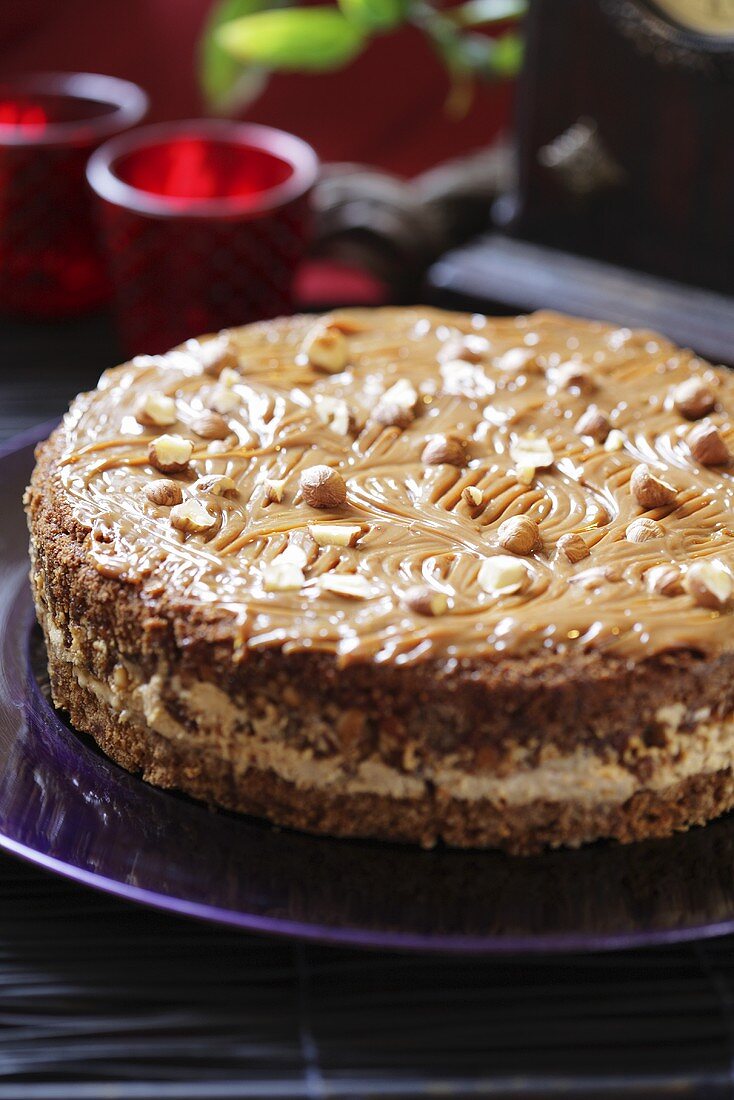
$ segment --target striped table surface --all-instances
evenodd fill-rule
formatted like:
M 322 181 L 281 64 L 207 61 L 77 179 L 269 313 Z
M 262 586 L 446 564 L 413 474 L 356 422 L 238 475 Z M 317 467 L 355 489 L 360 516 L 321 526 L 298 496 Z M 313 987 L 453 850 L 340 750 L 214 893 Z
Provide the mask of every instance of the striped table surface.
M 134 907 L 60 880 L 4 856 L 0 858 L 0 1100 L 182 1100 L 251 1097 L 420 1097 L 430 1095 L 500 1097 L 725 1097 L 734 1096 L 734 938 L 652 950 L 549 958 L 484 960 L 373 954 L 260 939 Z M 71 394 L 90 385 L 117 357 L 107 321 L 100 319 L 56 325 L 5 324 L 0 330 L 0 440 L 62 412 Z

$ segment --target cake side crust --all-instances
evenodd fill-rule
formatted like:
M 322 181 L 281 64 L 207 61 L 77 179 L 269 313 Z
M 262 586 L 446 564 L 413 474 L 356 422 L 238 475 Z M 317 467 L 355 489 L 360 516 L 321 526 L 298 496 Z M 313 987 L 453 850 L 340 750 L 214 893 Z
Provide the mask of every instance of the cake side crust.
M 180 790 L 213 806 L 266 818 L 275 824 L 324 835 L 380 839 L 416 843 L 428 848 L 441 840 L 454 847 L 492 847 L 517 855 L 529 855 L 550 847 L 574 847 L 601 838 L 612 838 L 623 843 L 665 836 L 711 820 L 734 807 L 734 776 L 730 768 L 687 778 L 661 791 L 639 790 L 624 802 L 610 806 L 536 799 L 520 806 L 500 806 L 486 799 L 467 800 L 438 795 L 417 799 L 363 793 L 346 795 L 337 788 L 309 788 L 284 780 L 270 770 L 251 768 L 236 777 L 228 763 L 210 751 L 189 745 L 178 746 L 151 730 L 129 720 L 124 720 L 92 691 L 80 685 L 67 661 L 49 654 L 49 669 L 55 702 L 69 713 L 73 725 L 89 733 L 103 751 L 117 763 L 158 787 Z

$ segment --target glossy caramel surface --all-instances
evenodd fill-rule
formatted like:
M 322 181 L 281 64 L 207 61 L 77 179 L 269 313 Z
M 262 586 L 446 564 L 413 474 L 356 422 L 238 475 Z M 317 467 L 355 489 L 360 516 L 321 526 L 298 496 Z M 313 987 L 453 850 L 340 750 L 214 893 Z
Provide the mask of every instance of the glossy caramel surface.
M 495 659 L 545 650 L 594 649 L 637 657 L 683 646 L 711 653 L 732 647 L 730 606 L 703 607 L 684 589 L 668 595 L 651 589 L 652 568 L 672 565 L 683 580 L 692 561 L 706 558 L 734 569 L 734 479 L 729 465 L 702 466 L 687 445 L 694 425 L 674 406 L 674 388 L 694 375 L 713 391 L 717 405 L 707 418 L 734 447 L 734 377 L 657 336 L 546 314 L 500 320 L 416 308 L 337 311 L 317 324 L 337 330 L 348 349 L 345 367 L 332 373 L 310 363 L 307 348 L 317 320 L 303 317 L 249 327 L 188 344 L 166 356 L 142 357 L 104 374 L 98 390 L 77 399 L 63 423 L 58 474 L 74 517 L 89 528 L 88 554 L 101 573 L 137 585 L 143 598 L 233 611 L 246 645 L 334 651 L 341 659 L 399 662 L 470 657 Z M 517 515 L 537 521 L 540 539 L 533 551 L 518 556 L 524 570 L 519 589 L 503 592 L 488 588 L 482 568 L 488 558 L 509 553 L 500 541 L 500 524 Z M 170 508 L 150 502 L 145 491 L 162 476 L 178 482 L 185 500 L 196 498 L 215 520 L 204 533 L 187 533 L 173 527 Z M 303 469 L 324 464 L 341 473 L 347 490 L 346 506 L 324 511 L 307 505 L 298 486 Z M 192 457 L 185 471 L 165 475 L 150 464 L 148 444 L 165 432 L 193 441 Z M 662 507 L 643 509 L 630 489 L 630 477 L 642 462 L 675 490 L 675 500 Z M 417 395 L 407 423 L 387 425 L 376 418 L 384 393 L 396 385 Z M 148 427 L 136 418 L 145 394 L 162 394 L 175 399 L 175 424 Z M 267 590 L 272 564 L 285 552 L 300 562 L 304 582 L 295 588 Z M 426 462 L 425 446 L 436 437 L 457 438 L 465 450 L 461 465 Z M 359 527 L 354 546 L 315 545 L 312 528 L 320 524 Z M 592 404 L 607 418 L 612 434 L 604 444 L 582 433 L 576 425 Z M 553 463 L 529 471 L 516 456 L 528 439 L 548 443 Z M 412 609 L 407 595 L 416 587 L 445 596 L 438 614 Z M 642 543 L 630 541 L 626 529 L 639 516 L 659 522 L 663 534 Z M 211 409 L 226 420 L 226 438 L 207 441 L 194 428 Z M 323 578 L 350 573 L 364 579 L 357 596 L 328 590 Z M 222 496 L 195 485 L 207 474 L 228 474 L 236 488 Z M 581 535 L 589 555 L 571 562 L 558 545 L 567 534 Z M 269 499 L 267 481 L 283 482 L 281 501 Z

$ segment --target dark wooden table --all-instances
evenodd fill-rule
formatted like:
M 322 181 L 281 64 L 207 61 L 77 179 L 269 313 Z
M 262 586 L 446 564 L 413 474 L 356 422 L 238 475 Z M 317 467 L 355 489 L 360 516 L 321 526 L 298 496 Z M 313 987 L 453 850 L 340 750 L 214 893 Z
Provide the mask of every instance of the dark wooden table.
M 224 1100 L 228 1098 L 477 1096 L 499 1098 L 651 1098 L 683 1095 L 708 1100 L 734 1096 L 734 938 L 672 948 L 601 955 L 485 961 L 370 954 L 259 939 L 126 905 L 0 856 L 0 1100 Z M 105 319 L 58 326 L 3 325 L 0 329 L 0 439 L 61 412 L 74 391 L 93 385 L 101 370 L 118 357 Z

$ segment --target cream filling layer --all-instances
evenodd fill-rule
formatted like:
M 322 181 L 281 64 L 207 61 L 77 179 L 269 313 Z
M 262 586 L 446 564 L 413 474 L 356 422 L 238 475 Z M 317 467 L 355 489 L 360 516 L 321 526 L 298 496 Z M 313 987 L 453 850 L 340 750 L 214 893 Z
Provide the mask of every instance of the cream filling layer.
M 316 759 L 309 750 L 292 747 L 284 739 L 289 716 L 272 704 L 256 715 L 235 703 L 217 686 L 203 681 L 184 686 L 179 679 L 158 673 L 145 682 L 134 667 L 118 665 L 109 683 L 92 675 L 78 658 L 79 645 L 67 646 L 62 632 L 47 618 L 47 630 L 54 656 L 71 664 L 78 683 L 106 704 L 120 719 L 142 725 L 181 748 L 211 752 L 228 761 L 237 777 L 252 769 L 269 770 L 300 788 L 336 789 L 345 794 L 366 793 L 404 799 L 420 799 L 426 796 L 429 782 L 440 794 L 469 802 L 486 799 L 497 805 L 518 806 L 538 800 L 594 806 L 622 804 L 639 790 L 663 791 L 691 776 L 718 772 L 734 765 L 734 716 L 724 721 L 709 721 L 708 710 L 697 712 L 698 724 L 683 735 L 677 732 L 687 710 L 683 704 L 672 703 L 658 711 L 657 720 L 667 729 L 668 749 L 650 752 L 655 766 L 645 784 L 621 764 L 606 762 L 585 747 L 502 777 L 485 772 L 467 772 L 455 767 L 423 768 L 419 775 L 408 774 L 374 759 L 356 764 L 337 752 Z M 165 703 L 164 688 L 175 696 L 200 731 L 196 736 L 172 716 Z

